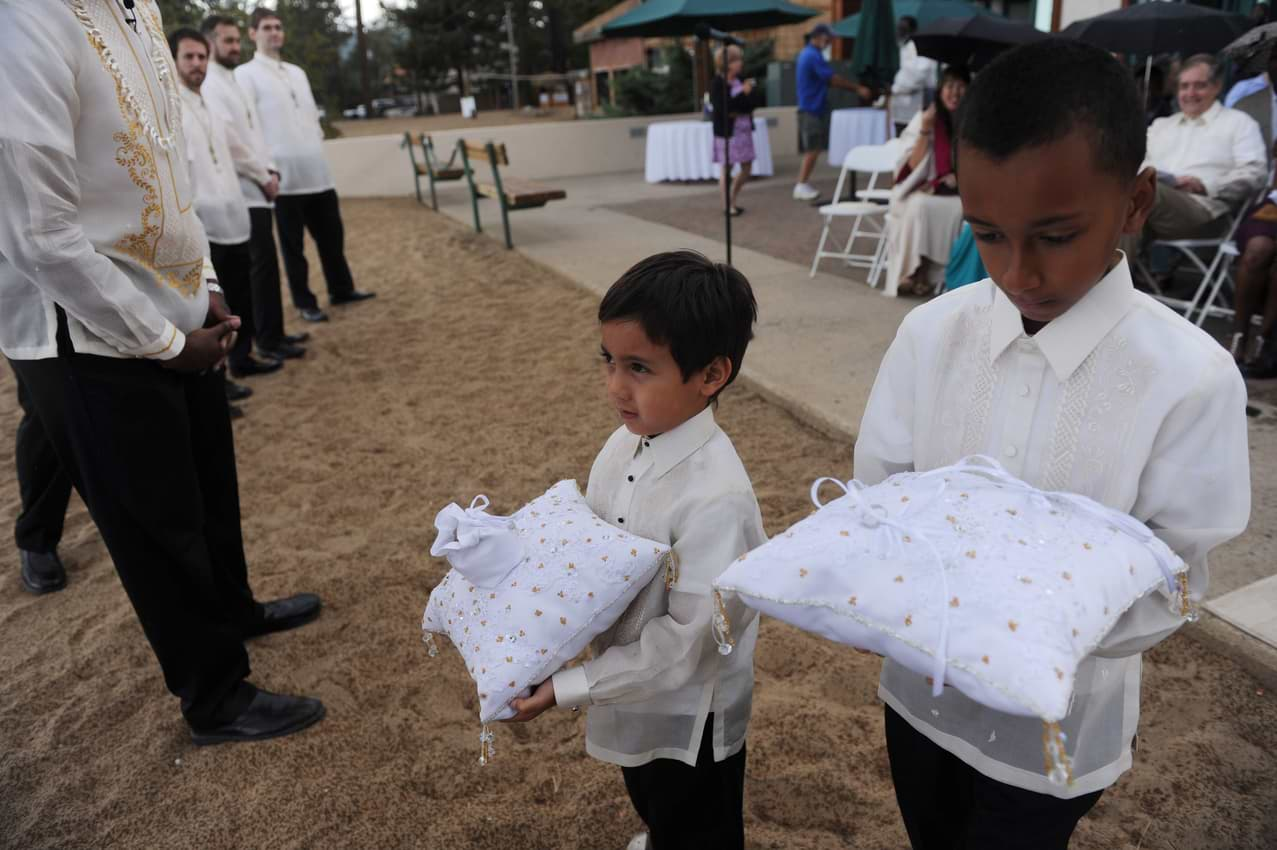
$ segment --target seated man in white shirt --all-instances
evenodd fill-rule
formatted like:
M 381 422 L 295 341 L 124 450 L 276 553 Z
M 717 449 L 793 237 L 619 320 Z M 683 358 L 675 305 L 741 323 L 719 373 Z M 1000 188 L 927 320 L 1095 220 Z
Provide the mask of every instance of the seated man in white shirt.
M 855 446 L 855 476 L 871 485 L 898 471 L 936 469 L 975 453 L 997 457 L 1014 476 L 1042 489 L 1082 494 L 1144 522 L 1187 563 L 1190 596 L 1200 601 L 1207 585 L 1207 553 L 1245 530 L 1251 506 L 1244 384 L 1226 352 L 1209 335 L 1134 288 L 1126 259 L 1117 249 L 1120 235 L 1138 233 L 1155 199 L 1156 172 L 1143 167 L 1146 135 L 1139 97 L 1127 69 L 1103 50 L 1077 41 L 1052 39 L 1007 51 L 978 75 L 964 99 L 957 144 L 962 204 L 991 279 L 955 290 L 908 314 L 877 375 Z M 927 679 L 890 660 L 884 663 L 879 692 L 886 705 L 886 737 L 896 795 L 914 850 L 993 848 L 1000 850 L 1064 850 L 1078 821 L 1131 764 L 1139 713 L 1141 654 L 1184 622 L 1156 591 L 1127 610 L 1078 671 L 1070 711 L 1061 723 L 1074 769 L 1071 784 L 1054 785 L 1045 774 L 1042 721 L 989 709 L 950 687 L 934 698 Z
M 897 137 L 901 136 L 909 123 L 922 109 L 929 91 L 934 91 L 938 84 L 938 63 L 930 58 L 919 56 L 913 37 L 919 27 L 915 17 L 906 15 L 900 17 L 897 24 L 897 35 L 900 52 L 900 67 L 894 79 L 891 90 L 890 110 Z
M 1212 56 L 1201 54 L 1186 59 L 1179 75 L 1178 97 L 1181 113 L 1155 120 L 1147 132 L 1147 166 L 1156 169 L 1158 180 L 1156 201 L 1141 234 L 1125 237 L 1123 247 L 1132 258 L 1150 239 L 1180 239 L 1215 236 L 1226 230 L 1229 218 L 1254 197 L 1267 176 L 1268 147 L 1255 121 L 1246 114 L 1223 106 L 1218 100 L 1222 87 L 1221 64 Z
M 748 281 L 736 270 L 687 251 L 653 255 L 631 268 L 607 291 L 598 311 L 607 394 L 622 424 L 610 437 L 592 466 L 586 497 L 595 514 L 618 527 L 673 547 L 673 567 L 653 579 L 612 629 L 594 643 L 595 658 L 555 674 L 526 699 L 513 701 L 517 721 L 530 720 L 555 704 L 569 708 L 589 705 L 586 748 L 589 755 L 621 767 L 629 797 L 649 832 L 632 840 L 629 847 L 662 850 L 744 850 L 743 791 L 758 615 L 735 601 L 725 604 L 733 632 L 740 629 L 734 652 L 722 656 L 711 634 L 715 611 L 711 583 L 737 558 L 766 541 L 751 482 L 731 442 L 713 420 L 714 401 L 739 373 L 758 310 Z

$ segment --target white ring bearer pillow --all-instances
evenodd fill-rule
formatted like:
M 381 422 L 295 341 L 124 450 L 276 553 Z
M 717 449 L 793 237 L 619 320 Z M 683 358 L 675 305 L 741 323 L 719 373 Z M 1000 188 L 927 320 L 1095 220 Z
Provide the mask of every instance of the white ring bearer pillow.
M 1125 611 L 1150 592 L 1162 592 L 1175 613 L 1191 620 L 1186 565 L 1141 522 L 1080 495 L 1041 491 L 1015 478 L 990 457 L 970 456 L 951 466 L 920 473 L 900 473 L 873 487 L 821 478 L 811 488 L 817 511 L 738 560 L 714 582 L 717 593 L 736 593 L 748 606 L 826 638 L 889 657 L 928 678 L 937 697 L 946 684 L 995 710 L 1043 719 L 1046 773 L 1056 783 L 1071 783 L 1070 764 L 1058 722 L 1068 713 L 1078 664 L 1095 650 Z M 830 481 L 844 491 L 842 497 L 822 506 L 818 490 Z M 720 613 L 714 632 L 722 648 L 730 648 L 730 625 Z
M 529 692 L 586 648 L 590 641 L 616 623 L 634 598 L 669 560 L 670 547 L 623 531 L 599 519 L 589 507 L 574 480 L 561 481 L 511 516 L 488 515 L 488 498 L 479 495 L 466 510 L 452 503 L 439 512 L 435 522 L 438 535 L 430 554 L 447 558 L 452 568 L 432 592 L 421 622 L 430 655 L 437 655 L 433 634 L 446 635 L 460 652 L 478 690 L 481 724 L 481 764 L 490 759 L 492 736 L 485 724 L 514 716 L 510 701 Z

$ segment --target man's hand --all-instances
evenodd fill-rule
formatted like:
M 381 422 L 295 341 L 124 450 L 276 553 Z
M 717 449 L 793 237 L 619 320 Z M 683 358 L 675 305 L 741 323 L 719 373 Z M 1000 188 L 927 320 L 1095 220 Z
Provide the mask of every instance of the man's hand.
M 272 202 L 278 197 L 279 193 L 280 183 L 278 174 L 274 172 L 270 172 L 270 180 L 266 183 L 259 186 L 267 200 Z
M 956 175 L 950 173 L 940 179 L 940 183 L 949 189 L 956 191 L 958 186 Z
M 210 292 L 208 310 L 204 327 L 209 328 L 235 317 L 230 311 L 223 294 L 215 292 Z
M 506 722 L 526 722 L 534 719 L 557 704 L 552 679 L 547 679 L 536 687 L 531 696 L 525 699 L 516 699 L 512 701 L 511 706 L 518 713 Z
M 755 81 L 751 78 L 744 81 L 742 87 L 743 93 L 747 95 L 751 94 L 753 90 L 755 85 Z
M 178 356 L 161 363 L 165 367 L 179 372 L 194 373 L 203 372 L 218 365 L 224 359 L 240 323 L 240 319 L 236 317 L 231 318 L 213 326 L 193 331 L 186 335 L 185 346 Z
M 1191 193 L 1201 195 L 1206 195 L 1207 191 L 1202 181 L 1197 178 L 1189 176 L 1181 176 L 1176 178 L 1175 184 L 1175 188 Z
M 876 98 L 874 90 L 869 87 L 859 83 L 854 90 L 863 101 L 872 103 Z

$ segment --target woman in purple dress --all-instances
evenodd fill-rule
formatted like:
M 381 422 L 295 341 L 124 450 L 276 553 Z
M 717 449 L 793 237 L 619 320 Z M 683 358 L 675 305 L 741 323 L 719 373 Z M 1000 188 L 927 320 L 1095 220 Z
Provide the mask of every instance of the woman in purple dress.
M 720 50 L 718 58 L 718 73 L 713 80 L 710 89 L 710 102 L 713 113 L 714 147 L 713 162 L 724 163 L 720 178 L 724 204 L 730 204 L 731 214 L 735 216 L 745 212 L 736 203 L 743 186 L 749 179 L 755 155 L 753 140 L 753 112 L 756 106 L 753 80 L 740 80 L 743 63 L 743 53 L 739 47 L 731 45 Z M 738 164 L 741 170 L 733 182 L 730 177 L 732 166 Z M 727 110 L 722 109 L 725 91 L 727 96 Z M 730 140 L 726 137 L 729 125 L 732 129 Z

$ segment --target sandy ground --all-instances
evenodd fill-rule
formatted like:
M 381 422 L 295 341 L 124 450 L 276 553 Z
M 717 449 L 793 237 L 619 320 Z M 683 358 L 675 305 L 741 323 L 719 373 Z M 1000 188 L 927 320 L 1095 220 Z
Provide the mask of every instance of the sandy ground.
M 480 111 L 474 119 L 463 118 L 460 113 L 406 117 L 391 117 L 366 120 L 339 120 L 332 122 L 341 132 L 343 137 L 401 134 L 405 131 L 416 133 L 424 132 L 428 133 L 470 127 L 504 126 L 513 124 L 540 123 L 551 121 L 575 120 L 575 108 L 560 106 L 540 109 Z
M 597 381 L 593 299 L 523 258 L 407 200 L 345 202 L 350 259 L 359 283 L 382 297 L 342 311 L 315 332 L 312 356 L 254 384 L 258 391 L 237 429 L 245 530 L 255 588 L 262 599 L 303 589 L 322 593 L 327 610 L 313 626 L 253 642 L 254 680 L 271 688 L 320 695 L 330 708 L 327 720 L 300 736 L 259 744 L 194 750 L 91 522 L 75 502 L 63 546 L 71 586 L 60 594 L 36 599 L 21 591 L 13 550 L 0 552 L 0 848 L 620 848 L 637 827 L 617 770 L 584 755 L 581 717 L 555 712 L 528 726 L 497 730 L 497 762 L 479 768 L 475 694 L 456 654 L 427 658 L 418 631 L 421 608 L 444 566 L 426 556 L 438 507 L 486 491 L 499 511 L 511 510 L 561 477 L 582 478 L 613 423 Z M 1138 766 L 1113 788 L 1079 830 L 1074 848 L 1271 848 L 1277 831 L 1277 703 L 1252 678 L 1190 640 L 1175 636 L 1148 656 Z M 747 828 L 750 848 L 900 848 L 906 843 L 888 778 L 874 660 L 768 620 L 761 639 L 747 787 Z M 848 473 L 850 449 L 798 424 L 787 413 L 738 388 L 727 394 L 719 416 L 753 476 L 769 532 L 775 532 L 807 513 L 806 486 L 815 475 Z M 11 444 L 18 417 L 12 378 L 0 374 L 0 527 L 11 523 L 17 509 Z

